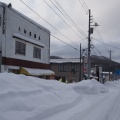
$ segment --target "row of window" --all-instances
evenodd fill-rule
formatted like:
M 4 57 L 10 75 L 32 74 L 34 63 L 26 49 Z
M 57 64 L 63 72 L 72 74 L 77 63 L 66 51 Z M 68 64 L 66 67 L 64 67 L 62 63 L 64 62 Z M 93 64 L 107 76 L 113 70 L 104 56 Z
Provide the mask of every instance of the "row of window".
M 58 67 L 58 71 L 61 72 L 69 72 L 69 71 L 73 72 L 73 70 L 76 72 L 80 71 L 79 70 L 79 65 L 75 64 L 72 64 L 71 67 L 67 64 L 59 64 Z
M 18 41 L 16 41 L 15 48 L 15 54 L 24 55 L 26 55 L 26 44 Z M 41 59 L 41 49 L 37 47 L 34 47 L 33 52 L 33 58 L 36 58 Z
M 31 35 L 32 37 L 32 32 L 28 32 L 28 34 L 30 37 Z M 33 34 L 33 37 L 36 38 L 37 38 L 37 35 L 35 34 Z M 27 34 L 26 28 L 25 30 L 24 28 L 24 33 Z M 20 33 L 21 29 L 21 28 L 19 27 L 18 29 Z M 40 36 L 38 36 L 38 40 L 41 40 Z

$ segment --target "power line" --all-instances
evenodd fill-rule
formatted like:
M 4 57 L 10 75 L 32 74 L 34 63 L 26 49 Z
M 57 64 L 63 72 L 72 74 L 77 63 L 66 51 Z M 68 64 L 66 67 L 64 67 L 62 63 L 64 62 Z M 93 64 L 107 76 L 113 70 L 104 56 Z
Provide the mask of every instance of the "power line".
M 81 51 L 79 50 L 78 49 L 74 47 L 69 44 L 68 44 L 62 40 L 55 36 L 51 34 L 51 36 L 57 39 L 65 44 L 70 47 L 74 49 L 75 50 Z
M 66 38 L 76 45 L 75 43 L 66 36 L 56 28 L 52 25 L 46 20 L 42 17 L 30 7 L 25 3 L 21 0 L 20 1 L 27 7 L 39 17 L 43 20 L 53 28 L 60 33 Z M 78 46 L 78 45 L 77 44 L 77 46 Z
M 99 35 L 100 40 L 99 40 L 97 39 L 94 40 L 98 40 L 96 41 L 101 42 L 103 45 L 112 47 L 118 49 L 120 49 L 120 48 L 113 46 L 104 42 L 100 41 L 101 39 L 102 41 L 103 40 L 102 36 L 98 28 L 97 30 L 97 34 Z M 108 47 L 104 47 L 106 50 L 106 55 L 108 51 L 111 51 L 107 49 L 109 48 Z
M 79 2 L 87 15 L 88 15 L 88 8 L 85 7 L 84 2 L 79 0 Z
M 94 47 L 96 46 L 92 43 L 90 44 L 94 46 L 92 50 L 93 50 L 95 54 L 94 48 L 100 55 L 105 56 L 107 55 L 102 55 L 102 54 L 97 48 L 99 47 Z M 96 52 L 96 54 L 97 54 L 97 53 Z
M 69 26 L 71 30 L 75 33 L 82 39 L 80 35 L 67 23 L 55 10 L 44 0 L 43 1 L 56 13 L 67 25 L 68 26 Z
M 99 51 L 99 54 L 101 55 L 101 52 L 95 47 L 95 49 L 97 49 L 97 51 Z M 102 45 L 103 43 L 101 43 Z M 106 53 L 104 52 L 104 54 Z M 105 55 L 106 56 L 107 54 Z M 95 45 L 94 46 L 95 46 Z
M 95 47 L 96 51 L 101 55 L 104 56 L 99 50 Z
M 89 8 L 87 6 L 87 5 L 84 0 L 81 0 L 82 2 L 79 1 L 82 6 L 84 10 Z M 93 39 L 98 41 L 104 44 L 105 45 L 107 45 L 114 48 L 119 49 L 120 49 L 120 48 L 113 46 L 109 44 L 103 42 L 99 40 L 93 38 Z M 100 39 L 102 39 L 103 40 L 101 35 L 99 31 L 98 32 Z M 98 52 L 99 54 L 103 56 L 102 53 L 95 48 Z M 94 24 L 95 22 L 94 17 L 93 19 Z M 106 47 L 104 48 L 108 51 Z M 84 5 L 85 3 L 85 7 Z M 82 3 L 83 2 L 83 5 Z M 85 10 L 85 12 L 86 12 L 86 11 Z M 95 52 L 95 51 L 94 50 L 94 52 Z
M 53 49 L 50 50 L 52 51 L 63 48 L 64 47 L 65 47 L 69 45 L 65 45 L 60 47 Z M 80 41 L 75 42 L 78 43 Z M 68 44 L 70 45 L 72 44 Z M 63 40 L 62 39 L 62 41 L 63 41 Z
M 63 12 L 62 13 L 66 18 L 70 20 L 74 26 L 80 33 L 86 37 L 85 33 L 81 29 L 77 27 L 76 23 L 72 19 L 66 12 L 62 7 L 56 0 L 53 1 L 56 3 L 56 5 L 50 0 L 55 6 L 61 12 L 62 9 Z M 58 5 L 56 6 L 56 5 Z M 57 7 L 57 6 L 59 6 Z M 58 7 L 60 7 L 58 8 Z M 59 9 L 59 8 L 61 8 Z M 63 13 L 65 13 L 63 14 Z M 66 14 L 64 15 L 64 14 Z M 61 9 L 61 10 L 60 9 Z M 66 16 L 65 15 L 66 15 Z
M 102 35 L 101 34 L 99 30 L 100 29 L 97 29 L 97 33 L 100 39 L 103 41 Z M 105 47 L 106 51 L 108 51 L 108 49 L 109 48 Z M 105 45 L 105 44 L 104 43 L 104 45 Z
M 92 49 L 95 54 L 96 56 L 97 54 L 94 49 Z
M 79 51 L 81 51 L 76 48 L 65 42 L 59 38 L 51 34 L 50 33 L 51 36 L 62 42 L 75 50 Z M 52 25 L 43 18 L 32 9 L 28 6 L 21 0 L 20 1 L 31 10 L 40 17 L 51 26 L 54 28 Z
M 120 49 L 120 48 L 116 47 L 106 43 L 94 38 L 91 38 L 102 43 L 114 48 L 119 49 Z
M 52 0 L 49 1 L 55 6 L 56 9 L 62 14 L 81 34 L 86 37 L 85 33 L 82 30 L 80 30 L 70 17 L 68 17 L 68 14 L 65 11 L 63 11 L 63 9 L 60 7 L 60 5 L 58 5 L 58 3 L 57 4 L 58 6 L 60 7 L 60 9 L 56 6 L 54 2 L 52 2 Z M 61 9 L 61 10 L 60 10 Z M 61 11 L 62 10 L 62 11 Z M 63 12 L 62 12 L 63 11 Z
M 41 18 L 52 27 L 59 32 L 64 36 L 66 36 L 58 30 L 47 21 L 43 18 L 31 8 L 21 0 L 20 1 L 32 11 L 36 14 Z M 51 34 L 51 36 L 52 36 L 62 42 L 75 50 L 76 50 L 80 51 L 78 49 L 74 47 L 69 44 L 68 44 L 57 37 Z M 99 51 L 98 52 L 101 54 Z M 67 37 L 67 39 L 68 39 L 68 38 Z
M 83 6 L 84 4 L 88 12 L 89 9 L 85 1 L 86 0 L 80 0 L 83 2 Z

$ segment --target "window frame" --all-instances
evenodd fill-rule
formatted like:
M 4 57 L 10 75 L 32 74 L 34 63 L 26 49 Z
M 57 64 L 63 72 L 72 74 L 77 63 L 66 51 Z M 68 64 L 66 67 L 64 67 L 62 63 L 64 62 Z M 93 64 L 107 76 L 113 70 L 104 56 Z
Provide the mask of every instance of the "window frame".
M 22 55 L 24 55 L 25 57 L 26 53 L 26 44 L 22 42 L 18 41 L 15 41 L 15 54 Z
M 69 68 L 68 64 L 64 63 L 65 64 L 58 64 L 58 71 L 61 72 L 69 72 Z
M 34 46 L 33 49 L 33 58 L 41 59 L 41 48 Z

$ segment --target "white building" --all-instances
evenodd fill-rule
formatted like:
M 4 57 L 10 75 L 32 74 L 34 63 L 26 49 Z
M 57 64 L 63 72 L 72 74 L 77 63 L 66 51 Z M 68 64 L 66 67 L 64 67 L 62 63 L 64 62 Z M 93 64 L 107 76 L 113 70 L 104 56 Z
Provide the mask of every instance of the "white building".
M 0 62 L 1 66 L 0 71 L 3 72 L 5 71 L 9 72 L 13 72 L 18 73 L 20 69 L 20 67 L 31 68 L 37 69 L 49 69 L 50 67 L 50 31 L 42 26 L 33 21 L 27 17 L 20 13 L 14 9 L 13 9 L 11 4 L 7 5 L 3 3 L 0 3 L 0 53 Z

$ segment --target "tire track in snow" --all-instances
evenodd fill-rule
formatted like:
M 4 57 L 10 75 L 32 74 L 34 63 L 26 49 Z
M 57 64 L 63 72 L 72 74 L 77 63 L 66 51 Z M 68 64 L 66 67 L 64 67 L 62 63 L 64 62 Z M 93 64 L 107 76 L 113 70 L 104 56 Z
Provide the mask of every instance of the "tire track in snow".
M 43 91 L 40 89 L 34 89 L 34 90 L 20 91 L 8 91 L 1 93 L 0 94 L 0 100 L 9 100 L 10 98 L 13 99 L 14 97 L 18 97 L 22 96 L 23 97 L 27 97 L 31 95 L 39 94 L 39 93 Z
M 120 92 L 120 91 L 113 91 L 115 92 L 111 92 L 105 97 L 101 100 L 96 102 L 95 104 L 93 103 L 90 107 L 85 110 L 81 112 L 79 112 L 72 117 L 71 118 L 70 120 L 119 120 L 119 119 L 115 119 L 115 116 L 113 116 L 117 114 L 120 119 Z M 118 112 L 116 113 L 115 114 L 114 109 L 116 109 L 119 108 L 119 114 Z M 112 119 L 111 117 L 112 115 Z
M 119 94 L 116 100 L 113 108 L 108 119 L 109 120 L 120 120 L 120 91 Z
M 81 94 L 78 98 L 73 101 L 73 102 L 60 105 L 50 108 L 34 116 L 27 119 L 25 120 L 50 120 L 50 117 L 60 113 L 61 111 L 65 111 L 75 106 L 81 101 L 83 100 L 82 97 L 82 96 Z

